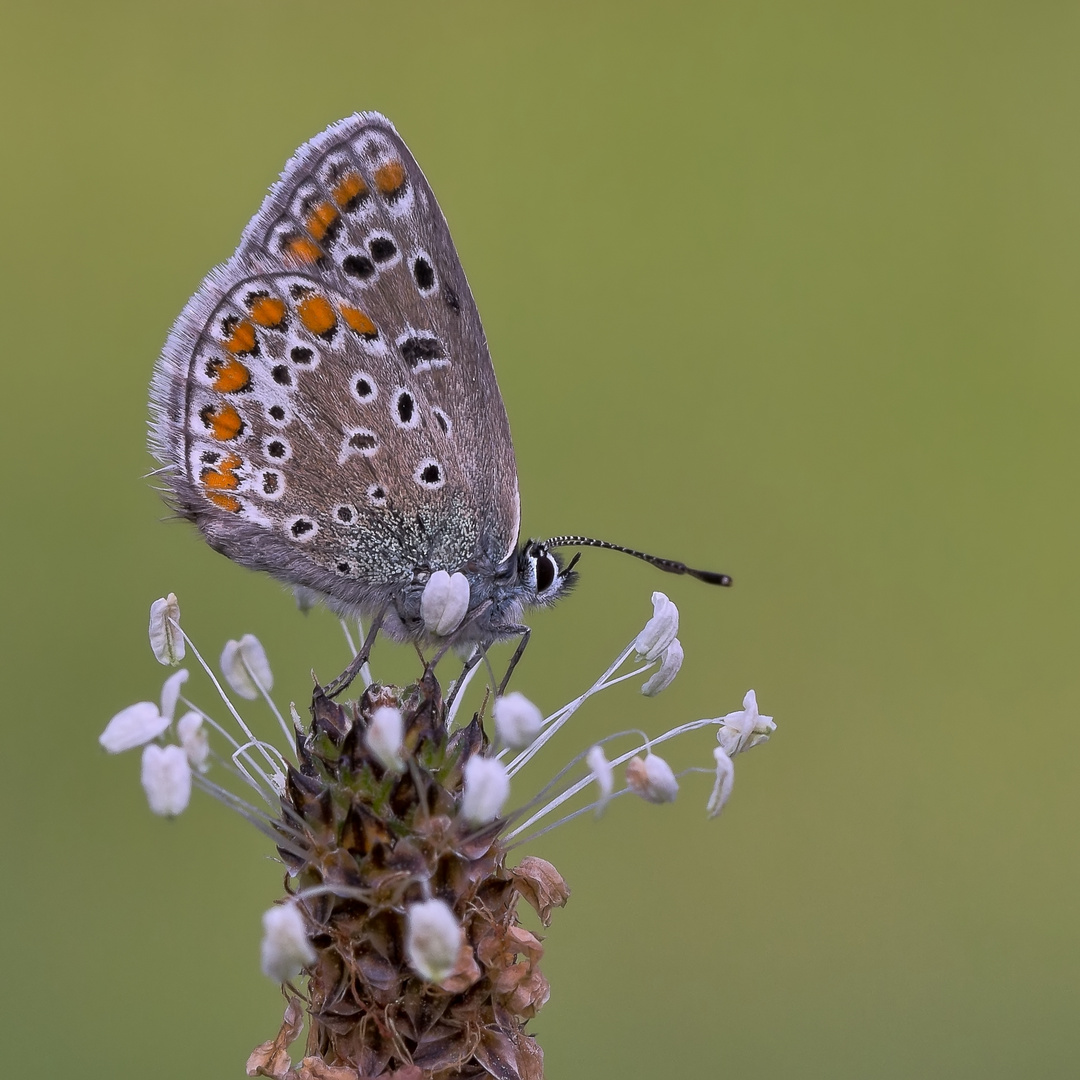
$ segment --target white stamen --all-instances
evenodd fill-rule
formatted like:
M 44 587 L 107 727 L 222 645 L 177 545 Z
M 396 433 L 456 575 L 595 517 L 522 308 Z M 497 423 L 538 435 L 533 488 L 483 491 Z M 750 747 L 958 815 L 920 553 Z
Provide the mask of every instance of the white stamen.
M 546 730 L 527 748 L 518 754 L 509 765 L 509 774 L 513 776 L 523 768 L 539 751 L 568 721 L 573 714 L 592 696 L 628 677 L 625 675 L 614 678 L 614 672 L 618 670 L 634 651 L 634 644 L 630 643 L 616 658 L 608 668 L 589 689 L 545 719 Z
M 678 783 L 668 763 L 649 751 L 643 759 L 635 757 L 628 762 L 626 772 L 628 785 L 634 792 L 647 801 L 658 804 L 674 801 L 678 791 Z
M 245 633 L 239 641 L 228 640 L 221 655 L 220 663 L 223 674 L 231 689 L 245 699 L 256 700 L 261 690 L 266 692 L 273 688 L 273 677 L 264 648 L 254 635 Z
M 177 723 L 177 736 L 191 766 L 201 772 L 207 772 L 210 748 L 208 732 L 203 724 L 203 717 L 197 711 L 188 711 Z
M 520 692 L 515 691 L 494 700 L 493 712 L 497 736 L 502 743 L 514 750 L 522 749 L 532 743 L 539 734 L 543 724 L 543 715 L 538 707 L 531 702 Z
M 485 825 L 495 820 L 500 814 L 509 795 L 510 783 L 506 768 L 499 761 L 476 754 L 464 764 L 464 791 L 461 804 L 461 812 L 464 819 L 473 825 Z
M 458 571 L 452 575 L 444 570 L 438 570 L 431 574 L 421 597 L 421 613 L 425 626 L 430 633 L 436 636 L 447 636 L 458 628 L 468 610 L 470 595 L 468 579 Z
M 191 792 L 191 771 L 185 751 L 176 745 L 161 746 L 151 743 L 144 749 L 141 766 L 141 781 L 153 813 L 163 816 L 173 817 L 179 814 L 187 807 Z
M 404 768 L 404 762 L 401 755 L 403 739 L 403 721 L 401 711 L 388 705 L 375 709 L 364 737 L 365 744 L 378 761 L 388 770 L 400 773 Z
M 684 653 L 678 638 L 675 638 L 664 651 L 661 657 L 660 666 L 641 687 L 641 693 L 646 696 L 655 696 L 667 688 L 677 675 L 682 665 Z
M 170 592 L 167 597 L 156 599 L 151 606 L 149 622 L 149 638 L 154 655 L 162 665 L 177 666 L 185 656 L 185 642 L 179 630 L 180 612 L 176 595 Z
M 653 592 L 652 597 L 654 611 L 653 615 L 635 640 L 635 650 L 641 658 L 650 661 L 658 659 L 676 637 L 678 632 L 679 616 L 677 606 L 662 592 Z
M 463 932 L 449 905 L 437 898 L 410 904 L 406 914 L 406 949 L 410 965 L 417 974 L 431 983 L 440 983 L 450 975 L 456 966 L 463 938 Z
M 151 702 L 139 702 L 124 709 L 113 717 L 99 738 L 100 745 L 107 751 L 114 754 L 138 747 L 150 742 L 164 732 L 169 725 L 170 719 L 162 716 L 155 704 Z
M 709 818 L 714 818 L 719 815 L 731 795 L 734 779 L 734 766 L 731 759 L 722 747 L 717 746 L 713 752 L 716 763 L 716 775 L 714 785 L 706 807 Z
M 241 715 L 225 691 L 213 670 L 191 640 L 185 634 L 185 641 L 191 648 L 193 653 L 234 720 L 250 741 L 247 745 L 255 746 L 272 770 L 276 770 L 281 756 L 280 752 L 272 746 L 256 739 Z M 242 753 L 244 758 L 264 781 L 270 787 L 270 778 L 231 736 L 224 728 L 214 723 L 215 728 L 229 739 L 237 748 L 231 758 L 245 778 L 259 793 L 261 797 L 271 805 L 276 805 L 280 792 L 274 789 L 272 798 L 263 790 L 255 779 L 237 760 Z M 210 717 L 203 711 L 204 719 L 212 722 Z
M 283 983 L 299 975 L 303 968 L 315 962 L 316 953 L 308 937 L 304 920 L 296 904 L 290 901 L 273 907 L 264 913 L 262 920 L 264 932 L 261 944 L 261 968 L 264 974 L 276 982 Z

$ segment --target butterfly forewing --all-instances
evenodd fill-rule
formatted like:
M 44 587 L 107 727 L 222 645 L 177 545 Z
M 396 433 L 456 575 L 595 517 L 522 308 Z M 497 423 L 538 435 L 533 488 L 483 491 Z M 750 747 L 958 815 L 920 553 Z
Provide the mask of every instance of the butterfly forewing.
M 509 427 L 475 305 L 441 211 L 416 162 L 387 120 L 375 114 L 360 114 L 335 125 L 299 149 L 244 234 L 234 259 L 210 274 L 173 328 L 155 378 L 154 451 L 171 470 L 168 483 L 181 510 L 196 520 L 212 544 L 236 560 L 317 589 L 346 602 L 362 602 L 366 585 L 411 579 L 415 567 L 457 569 L 472 559 L 495 565 L 513 552 L 518 530 L 517 478 Z

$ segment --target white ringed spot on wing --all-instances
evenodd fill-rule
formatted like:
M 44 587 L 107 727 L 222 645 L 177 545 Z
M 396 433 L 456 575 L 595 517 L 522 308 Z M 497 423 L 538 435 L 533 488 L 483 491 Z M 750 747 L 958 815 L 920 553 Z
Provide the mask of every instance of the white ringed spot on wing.
M 378 386 L 373 376 L 365 371 L 356 371 L 351 378 L 351 390 L 353 395 L 360 404 L 367 404 L 374 401 L 378 395 Z
M 394 390 L 393 400 L 390 405 L 390 415 L 393 423 L 400 429 L 409 430 L 416 428 L 420 423 L 422 418 L 413 392 L 404 387 L 399 387 Z
M 263 441 L 263 451 L 266 457 L 272 461 L 280 464 L 292 459 L 292 448 L 287 439 L 280 435 L 267 436 Z
M 417 484 L 428 490 L 437 490 L 445 485 L 445 477 L 442 465 L 435 458 L 426 458 L 421 461 L 414 472 L 413 477 Z
M 301 542 L 308 542 L 319 532 L 319 526 L 314 517 L 307 515 L 297 515 L 286 520 L 285 527 L 288 534 L 294 539 Z

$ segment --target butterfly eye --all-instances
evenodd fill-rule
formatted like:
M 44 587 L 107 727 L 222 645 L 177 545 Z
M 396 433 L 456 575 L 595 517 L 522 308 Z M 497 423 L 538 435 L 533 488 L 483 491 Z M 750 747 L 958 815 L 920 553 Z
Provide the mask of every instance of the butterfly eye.
M 559 590 L 553 590 L 552 585 L 558 585 L 561 567 L 557 559 L 548 553 L 543 544 L 535 541 L 531 541 L 522 548 L 518 563 L 518 573 L 531 588 L 537 597 L 551 590 L 553 594 Z
M 537 557 L 535 566 L 536 582 L 537 593 L 545 592 L 554 582 L 558 572 L 558 566 L 552 556 L 545 553 Z

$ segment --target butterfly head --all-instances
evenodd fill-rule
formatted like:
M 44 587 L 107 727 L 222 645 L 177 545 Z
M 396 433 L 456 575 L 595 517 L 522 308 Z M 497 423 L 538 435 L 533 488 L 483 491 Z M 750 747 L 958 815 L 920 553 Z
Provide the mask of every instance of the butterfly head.
M 573 568 L 579 556 L 575 555 L 565 568 L 557 555 L 542 541 L 529 540 L 522 547 L 517 557 L 518 582 L 525 590 L 525 602 L 531 606 L 548 606 L 567 593 L 577 581 L 578 575 Z
M 460 572 L 468 582 L 468 613 L 454 636 L 457 642 L 490 642 L 520 636 L 523 630 L 522 619 L 525 609 L 553 605 L 573 587 L 578 577 L 573 568 L 578 558 L 577 554 L 567 565 L 543 541 L 529 540 L 496 567 L 479 560 L 462 567 Z M 387 624 L 392 636 L 403 639 L 421 634 L 424 627 L 421 594 L 417 591 L 410 595 L 408 603 L 412 608 L 400 629 L 392 621 Z

